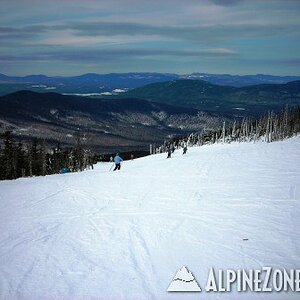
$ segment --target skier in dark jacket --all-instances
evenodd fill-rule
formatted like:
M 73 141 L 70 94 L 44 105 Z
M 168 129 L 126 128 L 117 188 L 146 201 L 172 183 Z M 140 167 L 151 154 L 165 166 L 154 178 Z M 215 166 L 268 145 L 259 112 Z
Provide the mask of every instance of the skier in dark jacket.
M 176 152 L 175 151 L 175 146 L 173 144 L 171 148 L 172 153 Z
M 114 158 L 115 166 L 115 167 L 113 171 L 120 170 L 121 166 L 121 163 L 123 160 L 120 156 L 118 152 Z
M 167 158 L 171 158 L 172 150 L 170 147 L 167 149 Z
M 187 150 L 187 146 L 185 145 L 183 149 L 183 154 L 186 154 Z

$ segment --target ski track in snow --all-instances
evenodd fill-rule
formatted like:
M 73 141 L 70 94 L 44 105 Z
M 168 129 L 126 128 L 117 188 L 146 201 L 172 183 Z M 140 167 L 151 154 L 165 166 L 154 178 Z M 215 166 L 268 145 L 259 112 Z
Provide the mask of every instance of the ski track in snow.
M 204 290 L 209 268 L 252 269 L 267 266 L 278 268 L 299 268 L 300 254 L 300 238 L 298 232 L 300 224 L 300 198 L 299 189 L 300 177 L 298 165 L 300 154 L 300 138 L 294 138 L 282 142 L 247 144 L 215 145 L 191 148 L 185 157 L 179 149 L 169 160 L 164 154 L 124 162 L 120 172 L 109 172 L 111 164 L 99 163 L 94 170 L 78 173 L 4 181 L 0 182 L 0 300 L 77 299 L 133 300 L 140 299 L 296 299 L 298 295 L 291 293 L 226 293 L 212 294 L 202 293 L 166 293 L 167 289 L 176 271 L 184 265 L 188 266 Z

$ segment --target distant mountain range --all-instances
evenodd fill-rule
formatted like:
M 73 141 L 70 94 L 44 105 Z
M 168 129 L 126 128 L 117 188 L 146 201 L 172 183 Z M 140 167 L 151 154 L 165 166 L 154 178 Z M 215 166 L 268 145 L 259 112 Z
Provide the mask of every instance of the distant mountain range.
M 93 99 L 75 96 L 67 96 L 54 93 L 37 93 L 29 91 L 21 91 L 0 97 L 0 133 L 10 129 L 15 136 L 25 139 L 35 137 L 44 139 L 50 144 L 60 143 L 66 145 L 73 145 L 76 141 L 76 133 L 79 128 L 83 143 L 87 146 L 101 152 L 107 153 L 119 150 L 126 151 L 149 148 L 150 143 L 160 143 L 167 137 L 172 135 L 185 134 L 205 128 L 212 129 L 221 125 L 221 118 L 215 115 L 201 112 L 197 109 L 177 107 L 138 99 Z
M 22 77 L 10 77 L 0 73 L 0 95 L 3 95 L 21 90 L 29 90 L 39 92 L 45 92 L 54 91 L 63 94 L 75 94 L 83 96 L 98 97 L 109 94 L 117 94 L 126 90 L 142 86 L 151 83 L 167 81 L 177 78 L 177 75 L 173 74 L 146 73 L 104 74 L 96 74 L 91 73 L 72 77 L 59 77 L 61 76 L 50 77 L 43 75 L 33 75 Z
M 149 84 L 141 87 L 121 92 L 117 92 L 113 95 L 105 94 L 96 99 L 87 97 L 64 95 L 52 92 L 44 93 L 38 93 L 30 91 L 20 91 L 0 97 L 0 133 L 9 130 L 22 139 L 33 137 L 41 138 L 52 144 L 59 142 L 66 145 L 74 145 L 76 133 L 79 127 L 84 143 L 90 147 L 102 152 L 109 152 L 117 150 L 131 150 L 144 149 L 151 143 L 161 143 L 164 139 L 173 135 L 183 135 L 193 132 L 219 128 L 224 120 L 230 121 L 248 116 L 257 116 L 267 112 L 268 110 L 279 111 L 286 105 L 292 106 L 300 105 L 300 81 L 295 81 L 284 84 L 264 84 L 242 87 L 215 85 L 203 80 L 179 79 L 169 81 Z
M 215 84 L 222 85 L 226 85 L 238 87 L 260 84 L 281 84 L 296 80 L 300 80 L 300 76 L 276 76 L 259 74 L 255 75 L 246 75 L 242 76 L 238 75 L 220 74 L 195 73 L 183 75 L 163 73 L 122 73 L 100 74 L 89 73 L 84 75 L 69 77 L 55 76 L 51 77 L 43 75 L 31 75 L 22 77 L 12 76 L 7 76 L 0 73 L 0 96 L 21 90 L 28 90 L 40 92 L 46 92 L 53 91 L 64 94 L 75 94 L 92 97 L 100 97 L 111 94 L 116 95 L 133 88 L 141 87 L 148 84 L 177 80 L 181 79 L 202 80 Z
M 224 85 L 228 86 L 241 87 L 253 85 L 264 84 L 282 84 L 294 81 L 300 80 L 300 76 L 277 76 L 261 74 L 251 75 L 240 75 L 218 74 L 194 73 L 189 75 L 185 75 L 179 78 L 183 79 L 202 80 L 218 85 Z
M 230 118 L 242 116 L 257 116 L 270 110 L 279 111 L 286 105 L 294 106 L 300 104 L 300 81 L 295 81 L 284 84 L 263 84 L 237 88 L 238 87 L 215 85 L 203 80 L 176 80 L 168 82 L 156 83 L 151 84 L 125 92 L 119 95 L 118 98 L 124 97 L 126 98 L 130 97 L 143 99 L 171 105 L 175 105 L 185 107 L 195 108 L 203 111 L 225 115 Z

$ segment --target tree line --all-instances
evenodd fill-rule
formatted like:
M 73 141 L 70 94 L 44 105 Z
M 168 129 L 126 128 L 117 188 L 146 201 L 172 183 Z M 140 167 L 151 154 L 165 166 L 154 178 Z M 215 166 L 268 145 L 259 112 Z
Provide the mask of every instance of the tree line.
M 44 140 L 33 139 L 30 141 L 25 143 L 14 139 L 10 131 L 6 131 L 1 137 L 2 141 L 0 148 L 0 180 L 11 179 L 15 179 L 21 177 L 41 176 L 61 173 L 82 171 L 89 168 L 93 168 L 93 164 L 96 163 L 96 157 L 90 150 L 84 149 L 80 142 L 80 137 L 78 132 L 76 144 L 71 148 L 62 148 L 59 143 L 54 147 L 50 148 Z
M 262 140 L 266 142 L 271 142 L 285 139 L 300 133 L 300 106 L 292 108 L 286 107 L 281 112 L 275 113 L 271 111 L 257 119 L 249 118 L 244 118 L 239 122 L 235 121 L 227 125 L 224 121 L 222 128 L 207 131 L 204 129 L 199 133 L 192 133 L 186 136 L 174 137 L 166 141 L 158 147 L 150 145 L 150 154 L 166 152 L 167 149 L 171 147 L 179 148 L 185 145 L 190 146 L 196 145 L 201 146 L 205 144 L 224 143 L 230 143 L 234 141 L 241 142 L 255 142 L 259 140 Z
M 0 180 L 11 179 L 15 179 L 20 177 L 41 176 L 61 173 L 82 171 L 86 169 L 93 168 L 93 164 L 100 160 L 98 156 L 94 154 L 89 150 L 85 149 L 81 143 L 79 131 L 77 132 L 74 147 L 63 148 L 58 144 L 50 149 L 44 140 L 33 139 L 27 142 L 16 141 L 13 137 L 11 132 L 7 131 L 1 136 L 0 147 Z M 293 109 L 287 107 L 280 113 L 269 112 L 265 115 L 257 119 L 245 118 L 239 122 L 235 121 L 228 124 L 224 122 L 222 127 L 217 130 L 207 130 L 203 129 L 202 132 L 192 133 L 186 136 L 176 137 L 165 141 L 160 147 L 150 146 L 150 154 L 165 152 L 172 147 L 179 148 L 185 146 L 201 145 L 218 143 L 247 142 L 262 140 L 269 142 L 285 139 L 300 133 L 300 106 Z

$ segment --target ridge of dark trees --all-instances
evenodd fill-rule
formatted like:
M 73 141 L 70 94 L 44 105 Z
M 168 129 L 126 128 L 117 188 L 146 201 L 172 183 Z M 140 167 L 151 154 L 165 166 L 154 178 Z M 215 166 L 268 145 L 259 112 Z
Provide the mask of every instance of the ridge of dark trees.
M 195 146 L 193 145 L 201 146 L 206 144 L 240 142 L 255 142 L 261 140 L 269 143 L 270 142 L 282 140 L 289 138 L 300 133 L 300 106 L 293 108 L 286 107 L 279 113 L 275 113 L 271 111 L 257 119 L 253 118 L 244 118 L 239 122 L 235 121 L 227 127 L 225 122 L 223 123 L 223 127 L 216 130 L 212 130 L 206 131 L 205 129 L 199 133 L 192 133 L 186 136 L 174 137 L 166 141 L 158 147 L 152 146 L 150 150 L 152 154 L 166 152 L 168 148 L 172 147 L 179 148 L 185 145 L 190 146 Z
M 81 143 L 79 130 L 76 134 L 76 142 L 73 148 L 62 148 L 59 143 L 53 148 L 48 147 L 44 140 L 40 140 L 35 138 L 30 142 L 24 143 L 16 141 L 13 137 L 11 131 L 7 131 L 0 137 L 4 140 L 0 149 L 0 180 L 11 179 L 15 179 L 21 177 L 41 176 L 66 172 L 73 172 L 82 171 L 89 168 L 93 168 L 93 164 L 96 163 L 96 156 L 89 150 L 85 149 Z

